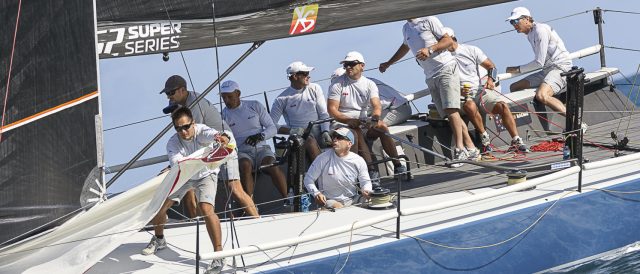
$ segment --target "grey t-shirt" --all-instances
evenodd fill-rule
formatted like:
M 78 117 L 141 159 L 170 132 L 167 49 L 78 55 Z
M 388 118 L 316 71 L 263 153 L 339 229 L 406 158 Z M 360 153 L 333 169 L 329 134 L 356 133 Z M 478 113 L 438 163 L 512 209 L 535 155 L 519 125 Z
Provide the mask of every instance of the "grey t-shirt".
M 437 43 L 445 34 L 443 30 L 444 27 L 437 17 L 433 16 L 429 16 L 425 17 L 412 19 L 403 26 L 403 43 L 409 47 L 414 55 L 422 48 L 427 48 Z M 430 57 L 423 61 L 416 59 L 419 65 L 423 68 L 426 78 L 431 78 L 437 74 L 444 66 L 455 62 L 455 60 L 447 49 L 439 52 L 434 52 Z

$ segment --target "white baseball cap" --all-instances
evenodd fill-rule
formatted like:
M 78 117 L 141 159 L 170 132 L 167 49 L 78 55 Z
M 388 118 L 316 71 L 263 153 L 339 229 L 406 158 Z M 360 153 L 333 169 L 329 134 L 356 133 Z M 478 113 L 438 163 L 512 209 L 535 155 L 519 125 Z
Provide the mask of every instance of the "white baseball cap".
M 455 33 L 454 33 L 453 29 L 452 29 L 448 27 L 444 27 L 443 30 L 443 32 L 447 34 L 451 37 L 455 37 Z
M 331 77 L 331 81 L 332 81 L 336 78 L 341 76 L 345 74 L 346 70 L 342 67 L 338 67 L 332 74 Z
M 506 20 L 507 21 L 517 19 L 523 16 L 526 16 L 531 17 L 530 11 L 527 8 L 523 7 L 515 7 L 511 13 L 511 17 L 510 15 Z
M 341 63 L 357 61 L 361 63 L 365 63 L 364 58 L 362 54 L 356 51 L 350 51 L 352 52 L 348 52 L 343 61 L 339 62 Z
M 309 72 L 313 70 L 314 68 L 315 67 L 310 67 L 306 65 L 302 62 L 301 61 L 297 61 L 292 63 L 287 67 L 286 72 L 288 76 L 292 75 L 298 72 Z
M 222 94 L 227 93 L 231 93 L 235 91 L 236 90 L 240 90 L 239 86 L 235 81 L 229 80 L 224 82 L 223 82 L 220 87 L 220 93 Z

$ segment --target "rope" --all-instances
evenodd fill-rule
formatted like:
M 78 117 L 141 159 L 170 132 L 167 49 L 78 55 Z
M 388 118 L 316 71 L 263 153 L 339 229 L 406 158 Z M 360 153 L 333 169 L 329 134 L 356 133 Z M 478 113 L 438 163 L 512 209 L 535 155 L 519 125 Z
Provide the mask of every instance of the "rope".
M 625 11 L 615 10 L 603 9 L 604 12 L 608 12 L 621 13 L 629 14 L 640 15 L 640 12 Z
M 347 256 L 343 264 L 340 269 L 336 272 L 336 274 L 341 273 L 348 261 L 351 253 L 352 241 L 354 227 L 357 222 L 358 221 L 356 221 L 352 223 L 352 226 L 350 231 L 350 235 L 348 249 Z
M 531 151 L 540 152 L 562 151 L 563 151 L 564 145 L 564 141 L 554 139 L 550 141 L 543 141 L 536 145 L 532 145 L 530 148 Z
M 603 47 L 607 48 L 621 50 L 625 51 L 640 52 L 640 50 L 638 49 L 625 48 L 612 46 L 606 46 L 606 45 Z
M 20 16 L 21 12 L 21 6 L 22 0 L 19 0 L 15 27 L 12 45 L 10 58 L 9 67 L 7 75 L 7 81 L 6 85 L 5 96 L 3 105 L 2 118 L 0 124 L 0 142 L 2 142 L 2 137 L 5 121 L 7 105 L 10 88 L 11 75 L 16 42 Z

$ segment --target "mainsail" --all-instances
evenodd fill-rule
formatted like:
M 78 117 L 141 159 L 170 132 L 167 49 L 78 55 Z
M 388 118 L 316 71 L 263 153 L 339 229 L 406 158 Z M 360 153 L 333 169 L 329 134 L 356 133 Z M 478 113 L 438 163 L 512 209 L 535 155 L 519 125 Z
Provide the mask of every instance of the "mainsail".
M 80 193 L 85 180 L 97 164 L 96 117 L 99 113 L 97 70 L 97 60 L 95 52 L 95 29 L 92 1 L 30 1 L 6 0 L 0 2 L 0 76 L 0 114 L 3 122 L 0 131 L 0 236 L 0 248 L 21 236 L 27 236 L 52 226 L 50 222 L 80 208 Z
M 390 22 L 428 15 L 432 15 L 512 1 L 512 0 L 376 0 L 319 0 L 305 1 L 283 0 L 178 0 L 164 1 L 142 0 L 97 0 L 98 32 L 98 50 L 101 58 L 109 58 L 178 51 L 212 47 L 215 45 L 213 28 L 214 2 L 218 45 L 220 46 L 270 40 Z

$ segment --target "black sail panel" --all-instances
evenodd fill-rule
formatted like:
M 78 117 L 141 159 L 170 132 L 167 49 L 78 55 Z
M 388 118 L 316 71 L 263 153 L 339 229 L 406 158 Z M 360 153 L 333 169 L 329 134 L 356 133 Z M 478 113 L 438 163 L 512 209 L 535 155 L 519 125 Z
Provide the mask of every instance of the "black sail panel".
M 217 37 L 219 46 L 269 40 L 377 24 L 422 16 L 431 15 L 512 1 L 508 0 L 329 0 L 303 1 L 280 0 L 215 0 L 215 6 Z M 98 32 L 98 50 L 101 58 L 110 58 L 213 47 L 214 41 L 212 18 L 213 18 L 212 0 L 168 0 L 164 1 L 146 0 L 97 0 Z
M 23 1 L 18 14 L 19 0 L 0 0 L 0 53 L 0 115 L 5 116 L 0 143 L 0 246 L 7 245 L 8 241 L 31 231 L 36 232 L 47 228 L 42 226 L 80 208 L 79 196 L 85 180 L 97 163 L 95 116 L 99 113 L 94 21 L 92 1 L 76 0 L 54 1 Z M 7 82 L 12 53 L 11 80 Z M 6 111 L 1 113 L 7 95 Z M 16 32 L 16 19 L 19 13 L 19 24 Z M 14 32 L 16 39 L 13 47 Z

